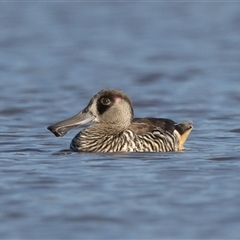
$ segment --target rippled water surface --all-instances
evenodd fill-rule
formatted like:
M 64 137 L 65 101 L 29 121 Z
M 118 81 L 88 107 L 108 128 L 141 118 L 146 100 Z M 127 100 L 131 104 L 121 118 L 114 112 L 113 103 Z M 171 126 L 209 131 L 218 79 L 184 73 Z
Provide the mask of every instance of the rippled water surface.
M 219 239 L 240 239 L 240 147 L 239 143 L 240 131 L 240 3 L 154 3 L 74 2 L 42 3 L 24 2 L 18 3 L 0 2 L 0 39 L 0 133 L 1 137 L 0 168 L 0 239 L 88 239 L 183 239 L 190 238 Z M 103 88 L 118 88 L 131 96 L 136 116 L 166 117 L 178 121 L 193 120 L 194 129 L 185 146 L 187 151 L 178 153 L 127 153 L 105 154 L 75 153 L 68 150 L 70 142 L 77 132 L 73 130 L 62 138 L 57 138 L 46 129 L 48 125 L 70 117 L 85 107 L 91 97 Z

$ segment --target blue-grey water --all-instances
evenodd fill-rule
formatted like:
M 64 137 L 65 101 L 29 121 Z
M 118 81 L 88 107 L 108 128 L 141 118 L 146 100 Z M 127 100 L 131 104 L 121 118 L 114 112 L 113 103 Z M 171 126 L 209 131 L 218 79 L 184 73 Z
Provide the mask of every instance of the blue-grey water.
M 1 1 L 0 6 L 0 182 L 0 239 L 230 239 L 240 239 L 240 3 L 226 2 L 191 2 L 92 2 L 35 2 L 27 1 L 11 3 Z M 107 154 L 79 153 L 68 151 L 70 142 L 79 130 L 73 130 L 62 138 L 57 138 L 46 129 L 48 125 L 72 116 L 85 107 L 91 97 L 103 88 L 117 88 L 129 94 L 133 102 L 136 116 L 166 117 L 178 121 L 193 120 L 194 128 L 185 146 L 187 151 L 178 153 L 125 153 Z

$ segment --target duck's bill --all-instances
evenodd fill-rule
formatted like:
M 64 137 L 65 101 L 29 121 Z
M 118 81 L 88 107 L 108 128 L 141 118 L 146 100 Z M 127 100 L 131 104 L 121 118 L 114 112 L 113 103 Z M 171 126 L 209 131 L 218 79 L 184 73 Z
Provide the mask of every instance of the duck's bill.
M 95 117 L 89 112 L 85 111 L 82 111 L 72 117 L 57 123 L 49 126 L 48 127 L 47 129 L 51 131 L 54 135 L 58 137 L 61 136 L 61 137 L 65 135 L 68 131 L 74 128 L 77 128 L 86 123 L 93 121 Z

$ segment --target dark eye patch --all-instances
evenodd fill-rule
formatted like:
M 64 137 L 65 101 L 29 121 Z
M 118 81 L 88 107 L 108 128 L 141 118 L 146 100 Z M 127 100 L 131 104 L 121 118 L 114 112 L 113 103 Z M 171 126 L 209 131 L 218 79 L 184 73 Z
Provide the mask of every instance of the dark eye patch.
M 97 109 L 100 115 L 104 113 L 107 109 L 113 105 L 113 102 L 110 97 L 104 96 L 100 98 L 97 102 Z
M 103 97 L 104 98 L 100 98 L 102 99 L 100 100 L 103 105 L 110 105 L 111 104 L 111 100 L 109 98 Z

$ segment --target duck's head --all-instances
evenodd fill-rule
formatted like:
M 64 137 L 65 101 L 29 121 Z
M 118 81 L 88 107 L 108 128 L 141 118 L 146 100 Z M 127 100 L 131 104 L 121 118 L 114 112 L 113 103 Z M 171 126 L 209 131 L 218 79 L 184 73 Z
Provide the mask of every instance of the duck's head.
M 106 90 L 102 90 L 98 93 L 92 98 L 87 106 L 79 113 L 72 117 L 57 123 L 49 126 L 48 129 L 56 135 L 54 136 L 64 136 L 69 130 L 73 128 L 77 128 L 86 123 L 91 122 L 97 122 L 101 124 L 105 124 L 107 126 L 111 126 L 116 125 L 115 126 L 123 129 L 128 127 L 131 123 L 133 118 L 133 110 L 131 101 L 129 97 L 121 91 L 112 89 L 108 89 Z

